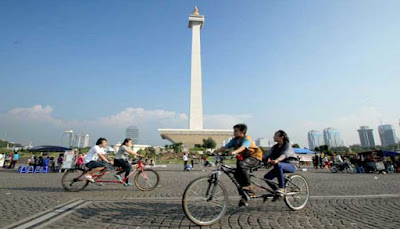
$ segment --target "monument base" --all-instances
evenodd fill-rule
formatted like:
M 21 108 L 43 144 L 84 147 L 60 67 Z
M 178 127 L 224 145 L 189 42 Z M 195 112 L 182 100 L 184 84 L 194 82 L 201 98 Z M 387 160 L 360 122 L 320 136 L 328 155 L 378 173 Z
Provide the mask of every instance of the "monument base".
M 159 129 L 159 132 L 162 138 L 170 141 L 173 143 L 181 143 L 185 146 L 189 148 L 193 147 L 197 144 L 203 144 L 203 139 L 211 138 L 217 143 L 217 147 L 222 145 L 225 141 L 233 137 L 233 130 L 226 130 L 204 129 L 199 130 L 187 129 Z

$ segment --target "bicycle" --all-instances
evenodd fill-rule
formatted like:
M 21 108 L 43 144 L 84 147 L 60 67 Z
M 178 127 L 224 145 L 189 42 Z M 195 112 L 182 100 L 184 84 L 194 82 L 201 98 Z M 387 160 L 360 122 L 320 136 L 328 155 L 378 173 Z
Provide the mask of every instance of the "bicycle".
M 158 186 L 159 182 L 159 174 L 155 170 L 144 168 L 143 163 L 140 159 L 136 164 L 136 168 L 129 173 L 129 175 L 124 178 L 120 181 L 116 179 L 114 180 L 103 180 L 102 177 L 108 173 L 106 168 L 100 171 L 99 174 L 95 174 L 92 176 L 95 184 L 110 183 L 124 183 L 135 173 L 134 181 L 135 185 L 139 190 L 144 191 L 152 191 Z M 82 190 L 88 186 L 90 182 L 85 178 L 84 174 L 88 172 L 90 169 L 77 168 L 69 169 L 63 176 L 61 182 L 63 187 L 66 191 L 73 192 L 78 192 Z
M 267 192 L 266 194 L 253 196 L 247 191 L 243 190 L 239 183 L 234 176 L 236 169 L 228 166 L 223 163 L 224 157 L 220 157 L 218 167 L 207 176 L 200 177 L 192 181 L 185 189 L 182 199 L 182 204 L 185 215 L 189 218 L 190 221 L 199 226 L 209 226 L 219 221 L 224 215 L 227 209 L 228 201 L 228 193 L 224 185 L 219 180 L 221 172 L 226 174 L 234 184 L 236 186 L 240 196 L 247 201 L 251 199 L 261 198 L 265 201 L 270 198 L 277 198 L 279 197 L 271 187 L 264 186 L 254 181 L 259 180 L 279 187 L 276 182 L 255 176 L 253 172 L 266 166 L 262 163 L 250 171 L 250 175 L 252 179 L 251 183 Z M 290 175 L 285 175 L 286 192 L 283 197 L 287 206 L 293 210 L 301 210 L 307 205 L 309 198 L 309 187 L 307 181 L 303 176 L 296 174 L 292 174 Z
M 331 163 L 331 166 L 330 171 L 333 173 L 337 173 L 339 171 L 343 172 L 345 171 L 350 174 L 354 174 L 355 173 L 355 169 L 353 165 L 349 162 L 346 162 L 346 161 L 342 164 L 338 163 L 340 164 Z

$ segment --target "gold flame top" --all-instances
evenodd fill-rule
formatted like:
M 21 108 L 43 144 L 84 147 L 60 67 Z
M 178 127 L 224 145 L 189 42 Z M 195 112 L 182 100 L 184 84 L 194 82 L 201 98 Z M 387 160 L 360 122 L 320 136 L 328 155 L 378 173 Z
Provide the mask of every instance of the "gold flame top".
M 193 15 L 199 15 L 199 12 L 197 6 L 195 6 L 194 9 Z

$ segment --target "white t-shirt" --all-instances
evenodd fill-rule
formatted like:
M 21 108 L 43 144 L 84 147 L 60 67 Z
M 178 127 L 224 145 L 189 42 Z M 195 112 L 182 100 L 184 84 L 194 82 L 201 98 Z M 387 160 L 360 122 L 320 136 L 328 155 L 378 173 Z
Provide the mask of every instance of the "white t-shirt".
M 183 155 L 183 160 L 185 161 L 189 160 L 188 159 L 187 155 Z
M 91 161 L 97 161 L 99 157 L 98 153 L 99 154 L 105 154 L 104 149 L 105 148 L 102 148 L 97 145 L 91 148 L 84 158 L 84 164 L 86 164 L 90 162 Z
M 337 161 L 341 163 L 343 163 L 343 161 L 340 155 L 337 155 L 336 158 Z

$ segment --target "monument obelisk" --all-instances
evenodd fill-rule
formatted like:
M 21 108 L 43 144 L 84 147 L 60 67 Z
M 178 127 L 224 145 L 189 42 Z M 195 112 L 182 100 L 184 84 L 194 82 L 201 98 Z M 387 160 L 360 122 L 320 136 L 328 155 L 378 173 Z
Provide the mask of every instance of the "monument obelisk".
M 233 133 L 232 129 L 228 130 L 203 129 L 203 114 L 202 91 L 202 82 L 201 59 L 200 36 L 200 31 L 204 22 L 204 16 L 199 14 L 197 7 L 195 7 L 193 13 L 189 15 L 189 23 L 188 27 L 192 30 L 192 41 L 191 60 L 190 93 L 189 122 L 189 129 L 159 129 L 162 139 L 166 139 L 174 143 L 181 143 L 187 147 L 192 147 L 198 144 L 202 144 L 204 139 L 210 137 L 215 140 L 218 145 L 229 138 L 232 137 Z
M 201 60 L 200 37 L 200 29 L 202 28 L 204 21 L 204 16 L 199 14 L 197 7 L 195 7 L 194 12 L 189 17 L 189 26 L 192 30 L 192 39 L 191 62 L 191 69 L 190 104 L 189 129 L 195 129 L 199 130 L 203 128 L 202 89 L 202 83 Z

